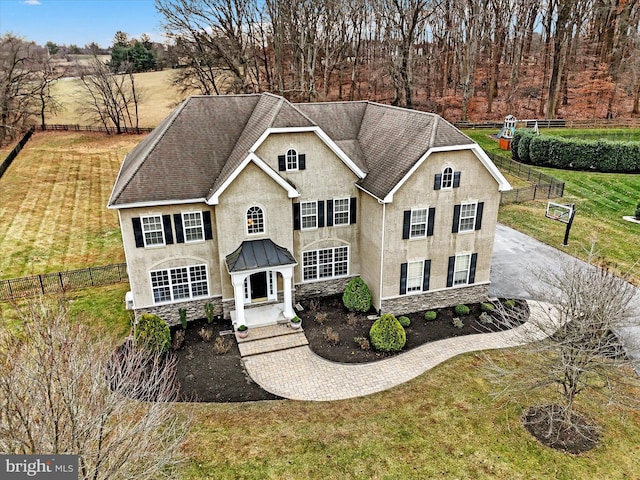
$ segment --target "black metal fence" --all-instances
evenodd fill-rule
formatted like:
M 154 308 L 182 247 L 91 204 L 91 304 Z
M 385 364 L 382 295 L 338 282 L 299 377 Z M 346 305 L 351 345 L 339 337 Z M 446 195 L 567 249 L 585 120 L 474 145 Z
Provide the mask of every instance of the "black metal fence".
M 47 131 L 78 131 L 95 132 L 113 134 L 119 133 L 116 127 L 93 126 L 89 126 L 66 124 L 55 124 L 40 126 L 40 130 Z M 154 128 L 140 127 L 120 127 L 120 133 L 129 134 L 134 134 L 147 133 L 151 132 Z
M 5 159 L 0 165 L 0 179 L 13 161 L 17 156 L 24 146 L 34 133 L 34 127 L 31 127 L 23 137 Z
M 526 119 L 518 120 L 518 125 L 533 128 L 537 122 L 539 128 L 640 128 L 640 118 L 619 118 L 615 119 L 583 119 L 579 120 L 563 119 Z M 456 127 L 462 129 L 501 129 L 504 124 L 502 121 L 482 121 L 480 122 L 452 122 Z
M 496 166 L 500 167 L 503 172 L 511 174 L 517 177 L 532 183 L 532 186 L 512 190 L 501 194 L 501 204 L 514 203 L 528 201 L 538 199 L 546 199 L 562 197 L 564 192 L 565 183 L 539 171 L 529 166 L 516 162 L 509 158 L 494 154 L 489 153 L 490 157 Z
M 52 273 L 12 279 L 0 280 L 0 301 L 5 301 L 36 296 L 43 294 L 58 293 L 70 290 L 128 282 L 128 275 L 126 269 L 126 263 L 94 267 L 84 269 Z

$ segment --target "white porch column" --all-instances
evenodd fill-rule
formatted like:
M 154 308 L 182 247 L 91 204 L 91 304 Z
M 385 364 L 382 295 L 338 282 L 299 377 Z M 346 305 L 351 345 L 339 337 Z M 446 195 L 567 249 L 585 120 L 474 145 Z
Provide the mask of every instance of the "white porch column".
M 244 313 L 244 285 L 245 275 L 240 273 L 233 273 L 232 276 L 232 282 L 234 289 L 234 296 L 236 315 L 236 327 L 240 325 L 246 325 L 246 321 Z
M 283 278 L 284 302 L 284 310 L 283 314 L 286 319 L 292 319 L 295 315 L 292 306 L 292 291 L 291 293 L 292 285 L 293 268 L 291 265 L 290 267 L 281 269 L 281 273 Z

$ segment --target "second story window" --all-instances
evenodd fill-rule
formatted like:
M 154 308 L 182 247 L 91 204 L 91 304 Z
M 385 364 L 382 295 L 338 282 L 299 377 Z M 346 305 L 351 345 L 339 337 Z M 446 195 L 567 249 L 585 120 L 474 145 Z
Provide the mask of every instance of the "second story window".
M 260 207 L 256 206 L 251 206 L 247 211 L 247 232 L 249 235 L 256 234 L 260 234 L 265 232 L 264 224 L 264 216 L 263 211 Z
M 313 229 L 318 227 L 318 215 L 317 202 L 314 201 L 310 202 L 300 202 L 301 225 L 302 229 Z
M 152 216 L 142 217 L 142 229 L 144 237 L 144 245 L 146 246 L 165 245 L 163 230 L 162 216 L 158 215 L 156 216 Z
M 458 231 L 461 232 L 473 231 L 475 229 L 476 217 L 476 213 L 477 203 L 470 203 L 461 205 L 460 214 L 459 227 Z
M 444 189 L 449 189 L 453 187 L 453 169 L 450 167 L 446 167 L 443 171 L 442 175 L 441 184 L 441 188 Z
M 204 239 L 204 233 L 202 217 L 202 212 L 186 212 L 182 214 L 182 222 L 184 230 L 184 238 L 186 242 L 200 241 Z

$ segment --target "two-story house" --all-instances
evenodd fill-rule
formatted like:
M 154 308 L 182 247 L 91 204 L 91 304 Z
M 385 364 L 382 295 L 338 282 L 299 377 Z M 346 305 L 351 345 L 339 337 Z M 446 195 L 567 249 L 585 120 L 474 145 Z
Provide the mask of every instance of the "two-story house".
M 342 292 L 349 279 L 359 275 L 369 285 L 376 310 L 398 314 L 423 309 L 484 300 L 488 292 L 492 251 L 500 194 L 511 187 L 482 149 L 438 115 L 367 102 L 295 104 L 272 94 L 222 96 L 190 96 L 125 158 L 107 206 L 118 210 L 135 312 L 155 312 L 170 323 L 178 322 L 178 308 L 186 308 L 189 319 L 204 317 L 204 304 L 212 304 L 216 314 L 234 318 L 234 325 L 276 322 L 274 317 L 247 314 L 250 308 L 278 305 L 281 319 L 295 316 L 293 305 L 300 299 Z

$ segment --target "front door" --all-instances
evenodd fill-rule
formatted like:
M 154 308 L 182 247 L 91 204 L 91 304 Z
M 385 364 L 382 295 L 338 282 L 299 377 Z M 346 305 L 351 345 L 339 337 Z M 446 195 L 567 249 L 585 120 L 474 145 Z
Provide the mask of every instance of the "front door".
M 257 272 L 245 278 L 244 287 L 244 302 L 245 304 L 270 300 L 277 300 L 277 291 L 275 282 L 276 278 L 275 272 L 271 271 L 266 271 L 264 272 Z

